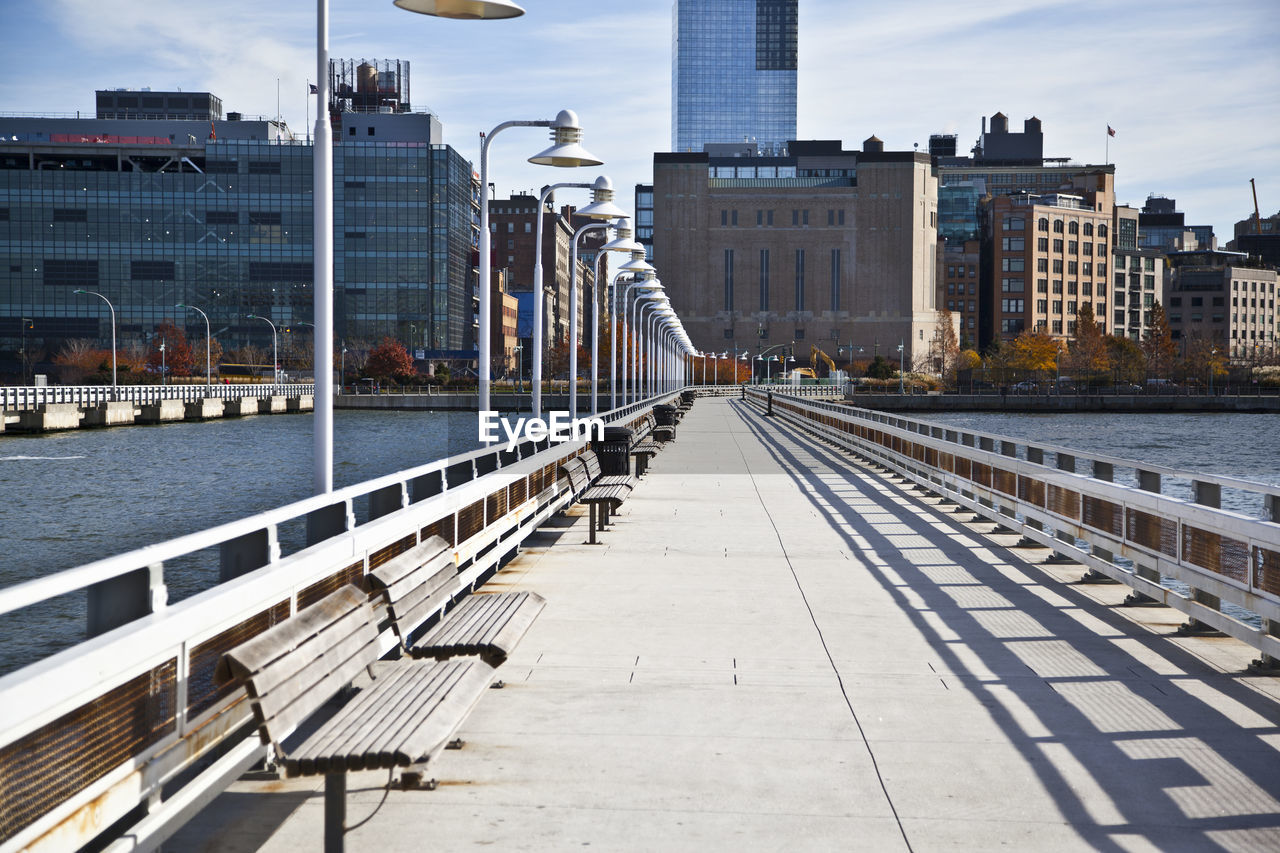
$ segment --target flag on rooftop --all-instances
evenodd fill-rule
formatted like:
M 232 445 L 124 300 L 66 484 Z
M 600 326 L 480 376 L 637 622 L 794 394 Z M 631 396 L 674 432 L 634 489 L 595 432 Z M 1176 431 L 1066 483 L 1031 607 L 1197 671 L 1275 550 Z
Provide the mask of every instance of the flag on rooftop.
M 1114 129 L 1109 125 L 1107 127 L 1107 132 L 1109 137 L 1115 137 L 1116 133 Z

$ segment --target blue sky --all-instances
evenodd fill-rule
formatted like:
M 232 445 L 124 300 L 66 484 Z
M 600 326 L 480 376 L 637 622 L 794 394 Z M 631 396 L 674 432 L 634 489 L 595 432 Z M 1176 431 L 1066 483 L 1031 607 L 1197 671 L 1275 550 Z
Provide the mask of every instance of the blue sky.
M 1016 129 L 1032 114 L 1044 121 L 1047 155 L 1101 163 L 1108 123 L 1118 131 L 1110 146 L 1120 201 L 1139 205 L 1152 193 L 1175 197 L 1191 222 L 1213 224 L 1224 243 L 1234 222 L 1253 212 L 1248 179 L 1257 178 L 1263 216 L 1280 210 L 1280 7 L 1275 0 L 1096 2 L 1029 0 L 863 2 L 858 0 L 800 0 L 799 137 L 843 139 L 851 149 L 874 132 L 893 150 L 926 145 L 929 133 L 958 132 L 962 149 L 976 141 L 982 116 L 1003 111 Z M 526 16 L 503 22 L 457 22 L 408 14 L 385 0 L 331 0 L 331 52 L 334 57 L 410 60 L 414 105 L 431 108 L 444 122 L 447 141 L 473 160 L 478 156 L 478 133 L 508 119 L 549 118 L 566 106 L 581 114 L 587 147 L 607 162 L 589 174 L 530 166 L 523 161 L 545 145 L 544 130 L 506 130 L 492 146 L 491 176 L 501 194 L 563 180 L 590 180 L 598 171 L 612 176 L 624 206 L 631 206 L 631 184 L 649 179 L 653 152 L 670 146 L 670 1 L 664 0 L 525 0 Z M 40 3 L 6 3 L 0 55 L 0 112 L 92 112 L 94 88 L 213 90 L 230 110 L 275 116 L 280 79 L 280 111 L 295 131 L 307 130 L 306 81 L 315 79 L 315 3 L 298 0 L 223 0 L 205 5 L 176 0 L 51 0 Z

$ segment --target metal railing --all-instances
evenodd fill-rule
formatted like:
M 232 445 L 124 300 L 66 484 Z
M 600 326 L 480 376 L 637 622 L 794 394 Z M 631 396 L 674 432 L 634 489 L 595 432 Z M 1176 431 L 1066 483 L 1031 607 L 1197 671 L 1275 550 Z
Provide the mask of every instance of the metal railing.
M 107 850 L 153 849 L 227 785 L 267 753 L 254 731 L 243 691 L 216 687 L 212 671 L 223 653 L 431 536 L 440 536 L 451 544 L 456 567 L 455 596 L 479 585 L 550 515 L 574 500 L 558 468 L 587 445 L 583 440 L 552 444 L 528 441 L 511 450 L 488 448 L 440 460 L 246 518 L 0 590 L 0 616 L 78 592 L 87 593 L 88 639 L 0 678 L 0 851 L 22 850 L 38 840 L 40 850 L 75 850 L 143 805 L 143 816 L 106 844 Z M 201 554 L 216 561 L 219 583 L 183 601 L 168 606 L 164 566 Z M 673 395 L 665 394 L 605 413 L 606 422 L 631 425 Z M 305 540 L 290 552 L 287 531 L 305 526 Z M 382 637 L 384 652 L 396 643 L 388 630 Z
M 775 391 L 771 396 L 751 388 L 748 399 L 784 419 L 852 451 L 944 497 L 1133 589 L 1132 603 L 1153 599 L 1191 616 L 1187 630 L 1208 628 L 1226 633 L 1262 651 L 1264 663 L 1280 657 L 1280 486 L 1173 468 L 969 430 L 844 405 L 809 401 Z
M 221 399 L 280 396 L 293 397 L 314 394 L 314 385 L 309 383 L 287 384 L 204 384 L 174 385 L 130 385 L 113 388 L 108 385 L 74 386 L 34 386 L 0 387 L 0 408 L 7 411 L 32 410 L 42 405 L 67 404 L 91 406 L 109 402 L 131 402 L 137 404 L 151 404 L 164 400 L 196 401 L 204 398 Z

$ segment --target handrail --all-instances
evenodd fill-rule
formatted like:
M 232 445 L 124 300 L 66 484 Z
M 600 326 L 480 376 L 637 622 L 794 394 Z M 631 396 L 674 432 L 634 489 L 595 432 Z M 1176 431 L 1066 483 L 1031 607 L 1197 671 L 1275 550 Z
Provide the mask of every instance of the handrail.
M 1280 658 L 1280 637 L 1273 632 L 1280 619 L 1280 487 L 1231 477 L 1175 469 L 856 408 L 804 400 L 796 396 L 751 390 L 748 399 L 798 426 L 852 450 L 940 495 L 1133 588 L 1139 596 L 1160 601 L 1191 616 L 1189 630 L 1204 625 L 1235 637 L 1261 650 L 1265 658 Z M 1249 514 L 1221 508 L 1223 487 L 1264 497 L 1261 513 Z M 1164 474 L 1192 483 L 1189 501 L 1168 493 Z M 1134 469 L 1135 487 L 1114 482 L 1116 466 Z M 1242 620 L 1239 613 L 1223 611 L 1227 604 L 1258 615 L 1260 626 Z M 1162 577 L 1170 577 L 1189 588 L 1187 595 L 1164 584 Z M 1076 473 L 1077 460 L 1090 461 L 1090 474 Z M 1054 453 L 1054 467 L 1045 463 L 1045 452 Z
M 192 534 L 0 590 L 0 614 L 86 587 L 90 594 L 90 639 L 0 678 L 0 775 L 6 779 L 6 807 L 0 814 L 0 851 L 21 849 L 38 837 L 52 849 L 77 849 L 142 802 L 150 803 L 145 818 L 127 831 L 136 846 L 155 847 L 210 796 L 225 787 L 265 752 L 245 726 L 249 719 L 242 691 L 221 692 L 211 683 L 212 666 L 223 652 L 341 585 L 354 581 L 389 557 L 432 535 L 450 540 L 458 571 L 454 595 L 481 584 L 547 518 L 573 500 L 558 475 L 558 466 L 587 445 L 583 439 L 551 445 L 546 439 L 507 451 L 504 445 L 449 457 Z M 223 581 L 173 606 L 166 606 L 164 563 L 208 548 L 219 548 Z M 676 394 L 666 393 L 603 413 L 605 422 L 630 424 Z M 317 526 L 304 548 L 282 555 L 278 532 L 281 525 L 300 520 Z M 94 630 L 94 594 L 102 594 L 127 614 Z M 368 518 L 356 521 L 353 501 L 368 499 Z M 184 773 L 177 791 L 165 788 Z M 386 633 L 383 648 L 390 650 L 395 640 Z M 205 770 L 197 762 L 218 756 Z
M 0 387 L 0 409 L 12 411 L 33 409 L 41 405 L 56 405 L 60 404 L 89 405 L 112 402 L 131 402 L 137 404 L 148 404 L 170 399 L 192 401 L 205 398 L 230 399 L 253 397 L 314 395 L 314 383 L 262 384 L 193 384 L 175 385 L 123 385 L 114 389 L 108 385 L 70 386 L 16 386 Z

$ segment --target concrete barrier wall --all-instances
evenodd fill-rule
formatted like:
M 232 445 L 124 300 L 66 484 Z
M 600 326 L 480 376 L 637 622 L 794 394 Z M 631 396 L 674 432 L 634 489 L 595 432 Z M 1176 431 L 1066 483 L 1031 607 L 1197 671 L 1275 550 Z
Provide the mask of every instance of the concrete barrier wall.
M 136 407 L 130 402 L 108 402 L 89 407 L 84 410 L 83 427 L 99 427 L 134 424 Z
M 32 411 L 21 412 L 18 427 L 22 431 L 37 432 L 79 428 L 82 416 L 82 412 L 78 406 L 71 404 L 45 404 Z
M 298 397 L 292 397 L 287 400 L 287 411 L 292 412 L 312 411 L 314 408 L 314 395 L 302 395 Z
M 200 420 L 223 417 L 224 411 L 223 400 L 207 398 L 201 400 L 185 403 L 185 419 L 190 420 Z
M 185 405 L 183 401 L 175 399 L 164 400 L 154 404 L 144 405 L 140 408 L 139 422 L 150 424 L 166 422 L 180 421 L 185 418 Z
M 259 402 L 257 398 L 242 398 L 240 399 L 224 401 L 223 413 L 225 417 L 232 417 L 252 415 L 258 414 L 259 408 Z

